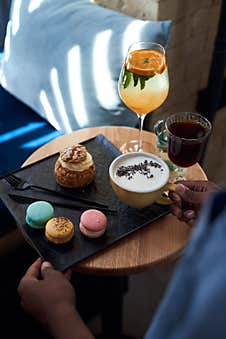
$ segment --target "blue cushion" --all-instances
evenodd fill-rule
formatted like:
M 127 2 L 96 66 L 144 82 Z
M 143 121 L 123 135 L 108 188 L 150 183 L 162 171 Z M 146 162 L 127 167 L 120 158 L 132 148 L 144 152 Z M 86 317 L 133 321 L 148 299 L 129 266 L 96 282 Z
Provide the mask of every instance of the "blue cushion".
M 58 131 L 45 120 L 35 113 L 34 111 L 11 95 L 0 86 L 0 152 L 1 156 L 0 169 L 0 173 L 4 173 L 19 168 L 29 155 L 40 146 L 62 134 L 62 131 Z M 15 227 L 15 222 L 11 215 L 0 199 L 0 216 L 2 221 L 0 229 L 0 236 Z
M 171 25 L 170 21 L 155 22 L 139 20 L 94 4 L 87 0 L 42 0 L 38 1 L 13 1 L 11 16 L 8 26 L 2 68 L 3 72 L 1 82 L 3 86 L 31 107 L 54 126 L 66 132 L 84 127 L 103 125 L 123 125 L 134 126 L 137 121 L 136 115 L 128 110 L 122 103 L 117 93 L 117 82 L 124 57 L 129 45 L 137 40 L 154 41 L 166 46 L 168 39 Z
M 38 115 L 31 109 L 11 95 L 0 86 L 0 152 L 1 156 L 0 171 L 1 173 L 14 170 L 14 169 L 19 168 L 26 159 L 32 152 L 45 143 L 55 138 L 63 133 L 62 131 L 58 131 L 45 120 Z

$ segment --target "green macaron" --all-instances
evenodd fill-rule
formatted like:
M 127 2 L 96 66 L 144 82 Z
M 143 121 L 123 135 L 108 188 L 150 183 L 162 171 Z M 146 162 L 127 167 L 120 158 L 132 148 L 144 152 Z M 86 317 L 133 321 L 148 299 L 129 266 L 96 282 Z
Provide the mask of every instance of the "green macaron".
M 50 219 L 54 216 L 54 210 L 53 206 L 49 203 L 45 201 L 36 201 L 28 206 L 26 213 L 26 223 L 33 228 L 40 229 L 40 228 L 44 228 L 46 223 Z

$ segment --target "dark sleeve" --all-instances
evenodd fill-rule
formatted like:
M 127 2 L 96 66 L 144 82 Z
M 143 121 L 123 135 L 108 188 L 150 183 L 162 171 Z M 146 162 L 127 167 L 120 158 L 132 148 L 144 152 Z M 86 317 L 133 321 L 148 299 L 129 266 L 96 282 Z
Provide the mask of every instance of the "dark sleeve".
M 145 339 L 222 339 L 226 338 L 226 192 L 222 191 L 217 193 L 207 204 L 203 210 L 198 223 L 193 232 L 191 239 L 177 268 L 171 282 L 167 292 L 157 312 L 155 317 L 146 334 Z

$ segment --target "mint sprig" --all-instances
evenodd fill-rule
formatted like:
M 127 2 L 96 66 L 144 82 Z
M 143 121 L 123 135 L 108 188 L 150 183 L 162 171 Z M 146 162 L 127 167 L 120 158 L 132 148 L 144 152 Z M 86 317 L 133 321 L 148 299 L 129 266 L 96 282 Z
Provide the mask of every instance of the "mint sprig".
M 122 82 L 124 89 L 128 87 L 132 76 L 131 72 L 127 71 L 129 70 L 124 69 L 123 77 Z
M 151 78 L 155 76 L 155 74 L 149 76 L 145 76 L 134 73 L 133 73 L 129 71 L 125 68 L 124 71 L 122 81 L 123 88 L 126 89 L 129 85 L 132 80 L 133 80 L 133 83 L 134 87 L 140 85 L 140 89 L 143 90 L 145 87 L 146 81 L 147 81 Z

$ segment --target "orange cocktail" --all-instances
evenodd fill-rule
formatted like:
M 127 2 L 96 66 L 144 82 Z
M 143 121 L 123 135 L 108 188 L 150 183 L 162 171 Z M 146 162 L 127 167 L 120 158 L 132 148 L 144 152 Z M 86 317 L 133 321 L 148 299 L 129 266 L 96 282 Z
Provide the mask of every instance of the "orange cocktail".
M 169 90 L 169 81 L 164 48 L 159 44 L 144 42 L 134 43 L 129 50 L 120 75 L 118 86 L 120 96 L 125 105 L 138 115 L 140 122 L 140 133 L 141 133 L 144 117 L 149 113 L 161 106 L 161 105 L 167 98 Z M 137 150 L 141 150 L 141 139 L 140 141 L 140 145 Z
M 164 102 L 167 97 L 169 89 L 168 72 L 165 63 L 165 58 L 159 51 L 149 50 L 137 50 L 130 53 L 126 61 L 124 69 L 124 78 L 119 87 L 120 95 L 123 101 L 131 110 L 140 115 L 143 114 L 147 114 L 160 106 Z

